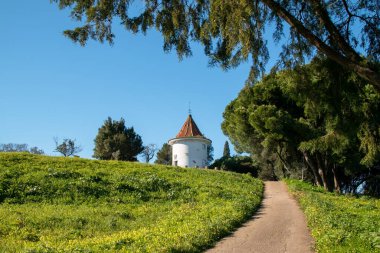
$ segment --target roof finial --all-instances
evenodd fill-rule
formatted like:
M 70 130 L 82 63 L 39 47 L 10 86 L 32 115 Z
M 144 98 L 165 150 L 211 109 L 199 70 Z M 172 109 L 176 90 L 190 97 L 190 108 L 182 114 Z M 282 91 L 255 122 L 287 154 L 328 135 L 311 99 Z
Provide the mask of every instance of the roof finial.
M 191 101 L 189 101 L 189 112 L 188 110 L 190 116 L 191 114 Z

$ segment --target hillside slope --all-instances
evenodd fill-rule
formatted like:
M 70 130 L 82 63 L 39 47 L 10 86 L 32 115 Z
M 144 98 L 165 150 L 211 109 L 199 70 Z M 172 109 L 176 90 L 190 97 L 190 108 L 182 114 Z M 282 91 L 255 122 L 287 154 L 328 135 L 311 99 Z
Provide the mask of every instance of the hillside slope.
M 308 225 L 316 242 L 316 252 L 339 252 L 343 253 L 350 252 L 365 252 L 367 253 L 380 252 L 380 200 L 364 196 L 358 197 L 325 192 L 323 188 L 311 186 L 310 184 L 296 180 L 286 180 L 289 189 L 298 200 L 307 218 Z
M 0 252 L 154 252 L 197 252 L 206 248 L 250 216 L 257 208 L 262 197 L 263 185 L 260 181 L 249 176 L 208 170 L 175 168 L 166 166 L 157 166 L 135 163 L 40 156 L 22 153 L 0 153 L 0 230 Z

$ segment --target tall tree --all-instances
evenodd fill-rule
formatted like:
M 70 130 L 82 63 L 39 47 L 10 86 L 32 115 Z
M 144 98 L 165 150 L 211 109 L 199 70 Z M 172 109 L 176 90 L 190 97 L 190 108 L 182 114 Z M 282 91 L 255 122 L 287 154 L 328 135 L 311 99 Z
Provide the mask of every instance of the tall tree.
M 226 141 L 224 145 L 223 153 L 223 157 L 227 157 L 226 158 L 230 157 L 230 150 L 228 141 Z
M 141 153 L 144 158 L 146 163 L 150 163 L 148 162 L 155 156 L 157 149 L 156 145 L 154 144 L 149 144 L 145 146 L 144 147 L 144 148 L 142 152 L 143 153 Z
M 51 0 L 59 4 L 59 8 L 71 7 L 71 18 L 84 23 L 81 26 L 63 33 L 74 41 L 84 45 L 89 38 L 112 43 L 115 37 L 112 31 L 112 24 L 115 19 L 121 22 L 125 29 L 134 33 L 141 32 L 145 34 L 147 30 L 154 27 L 163 34 L 165 52 L 175 48 L 180 58 L 191 55 L 190 41 L 198 41 L 204 46 L 205 52 L 210 58 L 211 64 L 219 64 L 224 68 L 233 67 L 250 59 L 252 60 L 252 78 L 263 72 L 269 57 L 265 32 L 274 23 L 275 29 L 273 36 L 275 41 L 289 41 L 283 47 L 281 57 L 284 63 L 303 62 L 305 58 L 314 54 L 316 49 L 340 65 L 347 67 L 372 84 L 380 91 L 379 59 L 380 55 L 380 25 L 379 2 L 363 0 L 354 1 L 340 0 L 335 1 L 327 0 L 289 0 L 285 1 L 271 0 L 208 1 L 176 0 L 144 0 L 145 6 L 136 13 L 131 0 L 114 0 L 104 1 L 82 0 Z M 286 36 L 286 40 L 281 39 Z
M 313 175 L 315 183 L 323 186 L 327 190 L 355 192 L 359 185 L 373 194 L 380 194 L 374 186 L 379 183 L 380 167 L 380 117 L 377 112 L 380 108 L 380 94 L 355 74 L 329 60 L 321 58 L 315 58 L 312 63 L 302 67 L 271 74 L 252 87 L 245 87 L 236 99 L 227 106 L 224 115 L 223 130 L 238 150 L 250 153 L 255 157 L 259 156 L 258 162 L 272 163 L 274 167 L 282 168 L 284 177 L 304 167 Z
M 75 143 L 76 141 L 77 140 L 69 139 L 64 139 L 61 144 L 60 142 L 59 142 L 57 137 L 55 137 L 54 140 L 56 148 L 55 148 L 54 152 L 56 152 L 60 153 L 64 156 L 66 157 L 75 155 L 82 151 L 82 148 Z
M 164 143 L 160 150 L 157 153 L 157 158 L 155 161 L 156 164 L 160 164 L 171 165 L 172 163 L 172 148 L 169 144 L 165 143 Z
M 125 121 L 122 117 L 120 121 L 112 120 L 110 116 L 108 118 L 100 128 L 99 127 L 98 133 L 95 139 L 95 144 L 94 153 L 93 157 L 103 160 L 116 160 L 133 161 L 137 161 L 137 155 L 141 153 L 144 149 L 142 141 L 140 136 L 135 132 L 133 127 L 127 128 L 125 125 Z

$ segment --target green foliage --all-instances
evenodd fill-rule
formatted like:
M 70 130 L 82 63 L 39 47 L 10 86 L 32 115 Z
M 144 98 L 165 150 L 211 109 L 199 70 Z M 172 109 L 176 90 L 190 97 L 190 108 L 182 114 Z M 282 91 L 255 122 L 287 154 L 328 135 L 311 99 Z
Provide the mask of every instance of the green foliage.
M 99 127 L 98 133 L 95 139 L 95 144 L 94 153 L 93 157 L 103 160 L 114 160 L 133 161 L 137 161 L 137 155 L 141 153 L 144 149 L 142 141 L 140 136 L 135 132 L 133 127 L 129 128 L 125 127 L 125 121 L 122 117 L 120 121 L 112 120 L 109 116 L 108 118 L 100 128 Z
M 164 143 L 160 150 L 157 153 L 157 158 L 155 161 L 156 164 L 172 165 L 172 148 L 169 144 L 165 143 Z
M 224 145 L 223 152 L 223 157 L 227 157 L 226 158 L 230 157 L 230 150 L 228 141 L 226 141 Z
M 214 149 L 211 143 L 209 144 L 211 145 L 207 145 L 207 165 L 210 165 L 211 163 L 214 159 Z
M 239 156 L 227 157 L 223 156 L 222 158 L 215 160 L 213 164 L 209 167 L 212 169 L 218 169 L 227 171 L 231 171 L 239 173 L 248 173 L 253 176 L 257 178 L 257 169 L 253 164 L 251 157 L 247 156 Z
M 314 187 L 309 184 L 296 180 L 286 180 L 290 190 L 296 197 L 305 213 L 307 218 L 308 225 L 316 242 L 316 252 L 366 252 L 370 253 L 375 252 L 380 252 L 380 200 L 375 198 L 346 196 L 327 193 L 320 187 Z
M 238 151 L 250 153 L 261 169 L 269 175 L 275 173 L 277 177 L 296 177 L 311 180 L 331 191 L 355 192 L 359 190 L 358 186 L 365 182 L 364 186 L 366 193 L 376 195 L 380 193 L 375 185 L 379 183 L 380 165 L 380 119 L 377 113 L 380 109 L 380 96 L 374 89 L 355 74 L 329 60 L 322 57 L 314 58 L 310 64 L 293 69 L 270 74 L 251 87 L 247 86 L 241 91 L 237 98 L 226 107 L 222 127 L 224 133 L 228 136 Z
M 359 1 L 359 3 L 348 1 L 298 1 L 294 0 L 286 1 L 262 0 L 258 1 L 244 0 L 230 1 L 214 0 L 208 1 L 146 0 L 143 5 L 136 8 L 132 0 L 112 0 L 104 1 L 82 0 L 51 0 L 58 3 L 60 8 L 70 7 L 71 11 L 71 17 L 75 20 L 81 22 L 82 26 L 63 32 L 68 37 L 84 46 L 88 39 L 95 39 L 101 42 L 106 41 L 113 43 L 114 35 L 112 31 L 114 21 L 121 22 L 125 29 L 133 33 L 146 33 L 149 29 L 154 28 L 162 34 L 164 41 L 163 49 L 168 52 L 174 48 L 180 58 L 191 55 L 190 42 L 196 41 L 202 44 L 205 52 L 210 58 L 210 64 L 218 64 L 225 69 L 236 66 L 248 60 L 252 60 L 252 64 L 250 76 L 251 81 L 264 72 L 269 56 L 265 35 L 265 31 L 271 26 L 275 25 L 274 41 L 279 42 L 282 38 L 286 38 L 280 58 L 284 66 L 294 65 L 315 54 L 316 49 L 340 65 L 348 67 L 372 83 L 380 90 L 380 81 L 379 70 L 377 65 L 380 57 L 378 2 L 374 1 Z M 356 32 L 360 28 L 360 37 Z M 361 57 L 365 53 L 367 58 Z M 284 32 L 284 28 L 290 28 Z
M 263 183 L 249 176 L 226 172 L 195 169 L 185 169 L 174 167 L 114 161 L 103 161 L 72 158 L 39 156 L 23 153 L 0 153 L 0 162 L 0 252 L 200 252 L 231 231 L 253 213 L 258 207 L 262 197 Z

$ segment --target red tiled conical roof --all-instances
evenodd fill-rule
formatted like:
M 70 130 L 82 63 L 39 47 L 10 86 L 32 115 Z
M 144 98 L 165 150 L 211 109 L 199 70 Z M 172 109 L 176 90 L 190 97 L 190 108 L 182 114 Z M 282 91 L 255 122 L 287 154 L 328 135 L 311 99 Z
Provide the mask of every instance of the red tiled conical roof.
M 203 137 L 203 136 L 193 119 L 190 113 L 188 117 L 186 120 L 181 129 L 177 135 L 176 138 L 193 137 Z

